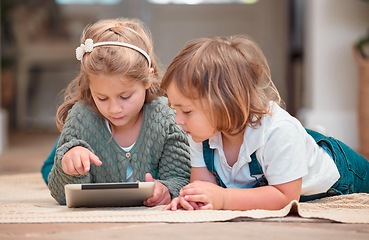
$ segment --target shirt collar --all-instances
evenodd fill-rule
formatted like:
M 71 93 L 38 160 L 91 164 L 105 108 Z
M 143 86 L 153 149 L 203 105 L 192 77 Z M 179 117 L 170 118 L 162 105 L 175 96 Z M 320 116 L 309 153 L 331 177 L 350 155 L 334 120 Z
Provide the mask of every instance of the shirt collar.
M 244 135 L 243 144 L 241 145 L 240 154 L 241 158 L 239 160 L 243 162 L 251 162 L 251 154 L 252 154 L 264 144 L 264 138 L 265 140 L 264 132 L 264 128 L 261 126 L 257 126 L 255 127 L 247 127 L 245 132 Z M 210 148 L 215 149 L 223 149 L 221 132 L 217 132 L 216 134 L 212 136 L 209 140 L 209 144 Z
M 249 157 L 252 154 L 264 144 L 265 135 L 264 133 L 264 129 L 263 125 L 259 125 L 255 127 L 247 127 L 247 128 L 244 135 L 244 140 L 243 144 L 245 148 L 246 153 Z
M 222 143 L 222 141 L 221 132 L 216 132 L 209 140 L 209 144 L 210 148 L 214 149 L 219 148 L 217 149 L 222 148 L 223 148 Z

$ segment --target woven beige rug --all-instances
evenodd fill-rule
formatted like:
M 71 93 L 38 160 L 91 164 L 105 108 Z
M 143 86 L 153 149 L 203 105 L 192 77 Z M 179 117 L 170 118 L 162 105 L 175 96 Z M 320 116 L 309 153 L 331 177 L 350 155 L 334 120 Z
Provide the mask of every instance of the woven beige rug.
M 160 222 L 173 223 L 227 221 L 293 221 L 310 222 L 323 221 L 347 223 L 369 223 L 369 194 L 355 194 L 328 198 L 308 203 L 291 202 L 287 207 L 277 211 L 256 210 L 242 211 L 217 211 L 213 210 L 207 211 L 163 211 L 161 207 L 155 207 L 151 208 L 143 207 L 121 208 L 75 208 L 73 209 L 58 205 L 50 195 L 48 190 L 42 179 L 41 174 L 36 173 L 26 174 L 8 175 L 0 176 L 0 223 L 57 223 L 88 222 Z

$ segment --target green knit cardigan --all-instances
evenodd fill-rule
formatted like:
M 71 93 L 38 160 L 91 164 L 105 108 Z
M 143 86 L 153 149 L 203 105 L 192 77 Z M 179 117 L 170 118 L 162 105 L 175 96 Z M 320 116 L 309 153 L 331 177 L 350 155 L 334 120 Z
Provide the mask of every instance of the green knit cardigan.
M 54 162 L 55 162 L 48 179 L 49 182 L 48 187 L 53 198 L 60 204 L 66 204 L 64 185 L 76 183 L 93 183 L 116 182 L 125 182 L 127 166 L 130 164 L 133 170 L 133 181 L 145 181 L 145 173 L 151 173 L 154 178 L 164 184 L 168 189 L 172 198 L 178 196 L 180 189 L 184 186 L 189 183 L 190 171 L 190 164 L 189 147 L 186 135 L 174 122 L 175 112 L 168 107 L 167 98 L 161 97 L 143 105 L 143 123 L 137 141 L 129 153 L 125 152 L 116 142 L 112 137 L 110 132 L 106 125 L 105 119 L 95 112 L 89 107 L 82 103 L 76 103 L 72 108 L 69 113 L 62 131 L 59 141 Z M 64 173 L 61 166 L 61 159 L 66 152 L 76 146 L 82 146 L 87 148 L 99 157 L 103 164 L 100 166 L 91 165 L 90 171 L 84 175 L 71 176 Z

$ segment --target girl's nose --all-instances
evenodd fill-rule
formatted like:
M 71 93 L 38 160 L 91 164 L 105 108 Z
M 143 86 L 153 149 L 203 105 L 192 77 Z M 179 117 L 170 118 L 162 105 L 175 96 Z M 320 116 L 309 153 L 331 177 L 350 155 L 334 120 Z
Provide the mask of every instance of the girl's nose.
M 120 102 L 115 101 L 111 101 L 110 105 L 109 106 L 109 111 L 112 113 L 117 113 L 121 112 L 123 108 L 121 104 L 118 103 Z

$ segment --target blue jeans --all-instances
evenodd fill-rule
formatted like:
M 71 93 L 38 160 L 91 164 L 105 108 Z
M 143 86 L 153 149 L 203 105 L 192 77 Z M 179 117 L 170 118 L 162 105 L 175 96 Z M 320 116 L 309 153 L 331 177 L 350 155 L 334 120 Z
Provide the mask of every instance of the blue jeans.
M 336 183 L 325 193 L 307 196 L 301 196 L 300 200 L 301 202 L 308 201 L 325 197 L 354 193 L 369 193 L 369 161 L 342 142 L 334 138 L 326 136 L 308 129 L 307 128 L 307 132 L 314 138 L 318 145 L 324 149 L 333 159 L 340 173 L 340 177 Z

